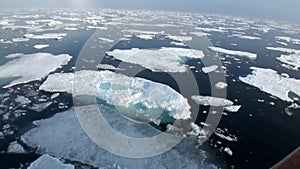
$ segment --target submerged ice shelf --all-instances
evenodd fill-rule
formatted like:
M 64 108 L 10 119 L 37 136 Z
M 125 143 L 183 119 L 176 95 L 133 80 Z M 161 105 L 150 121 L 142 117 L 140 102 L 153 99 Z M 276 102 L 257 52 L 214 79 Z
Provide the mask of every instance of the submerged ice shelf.
M 204 58 L 204 54 L 202 51 L 198 50 L 182 48 L 181 48 L 164 47 L 156 50 L 147 49 L 143 49 L 133 48 L 128 50 L 124 50 L 116 49 L 107 53 L 109 55 L 114 57 L 115 58 L 125 62 L 141 65 L 142 66 L 153 71 L 160 72 L 186 72 L 187 70 L 187 65 L 185 65 L 186 60 L 189 59 L 200 59 Z
M 299 86 L 300 84 L 300 80 L 298 79 L 290 78 L 279 75 L 277 71 L 270 69 L 261 68 L 255 67 L 251 67 L 252 71 L 252 74 L 250 74 L 245 77 L 239 77 L 240 80 L 245 83 L 258 88 L 262 91 L 270 94 L 277 97 L 282 100 L 286 101 L 293 102 L 293 99 L 289 97 L 289 93 L 292 92 L 298 95 L 300 95 L 300 90 Z
M 40 90 L 52 92 L 66 92 L 71 93 L 75 96 L 84 95 L 93 95 L 111 105 L 123 107 L 135 110 L 136 114 L 132 113 L 132 117 L 138 114 L 148 114 L 150 117 L 159 112 L 168 112 L 170 116 L 176 119 L 189 119 L 191 114 L 190 110 L 190 106 L 187 99 L 168 86 L 148 80 L 136 77 L 130 77 L 112 72 L 108 71 L 80 71 L 73 73 L 61 73 L 51 74 L 44 83 L 40 86 Z M 152 115 L 151 112 L 157 112 Z
M 46 77 L 47 75 L 63 65 L 66 65 L 71 59 L 73 57 L 67 54 L 53 55 L 49 53 L 41 53 L 29 54 L 15 53 L 17 54 L 13 54 L 5 56 L 5 58 L 9 59 L 13 59 L 0 67 L 0 79 L 7 78 L 17 78 L 14 80 L 9 84 L 3 87 L 7 88 L 11 86 L 32 81 L 38 80 Z

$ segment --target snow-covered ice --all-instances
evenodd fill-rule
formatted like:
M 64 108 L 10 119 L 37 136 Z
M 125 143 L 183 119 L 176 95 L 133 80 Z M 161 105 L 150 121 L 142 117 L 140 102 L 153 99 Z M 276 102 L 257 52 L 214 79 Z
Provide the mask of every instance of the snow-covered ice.
M 235 56 L 246 57 L 250 59 L 255 60 L 257 58 L 257 54 L 252 53 L 248 52 L 240 51 L 230 50 L 222 48 L 216 47 L 209 47 L 212 51 L 225 54 Z
M 65 164 L 58 159 L 47 154 L 46 154 L 44 155 L 43 155 L 33 162 L 32 162 L 28 168 L 29 169 L 75 169 L 75 167 L 73 165 L 69 164 Z
M 234 105 L 230 106 L 225 106 L 224 109 L 225 111 L 230 112 L 238 112 L 241 107 L 241 105 Z
M 228 84 L 224 82 L 217 82 L 215 85 L 216 88 L 219 89 L 223 89 L 227 88 Z
M 98 64 L 97 67 L 99 69 L 115 70 L 123 70 L 123 69 L 115 67 L 115 66 L 107 64 Z
M 233 104 L 233 102 L 227 99 L 214 97 L 209 96 L 205 96 L 195 95 L 191 97 L 197 104 L 205 106 L 224 107 L 222 106 L 232 106 Z
M 25 34 L 24 36 L 25 38 L 36 39 L 40 40 L 43 39 L 54 39 L 58 40 L 62 39 L 66 36 L 68 35 L 65 33 L 47 33 L 45 34 L 36 35 L 34 34 Z
M 39 44 L 32 46 L 36 49 L 41 49 L 49 47 L 49 44 Z
M 218 69 L 218 65 L 210 65 L 212 66 L 203 67 L 202 70 L 204 73 L 208 73 L 216 71 Z
M 21 104 L 27 104 L 31 103 L 31 100 L 27 98 L 24 96 L 19 96 L 19 94 L 15 100 L 17 102 Z
M 186 72 L 187 70 L 187 65 L 184 64 L 187 58 L 188 59 L 200 59 L 204 58 L 204 54 L 203 52 L 199 50 L 180 48 L 174 48 L 170 47 L 168 48 L 164 47 L 157 50 L 133 48 L 129 50 L 124 50 L 116 49 L 112 51 L 107 52 L 107 54 L 116 58 L 122 61 L 140 65 L 144 67 L 153 71 L 162 72 Z
M 73 73 L 57 73 L 49 75 L 45 82 L 40 86 L 40 90 L 52 92 L 66 92 L 71 93 L 75 96 L 80 95 L 92 95 L 106 101 L 109 105 L 119 106 L 146 113 L 150 113 L 156 109 L 168 110 L 170 116 L 176 119 L 186 119 L 190 118 L 190 106 L 188 103 L 187 99 L 168 86 L 166 85 L 135 77 L 130 77 L 112 72 L 108 71 L 81 71 Z M 138 109 L 137 107 L 144 107 L 143 110 Z M 131 113 L 135 116 L 134 112 Z
M 262 38 L 254 36 L 249 36 L 237 34 L 233 34 L 232 36 L 237 37 L 241 39 L 254 40 L 259 40 Z
M 88 137 L 80 126 L 74 109 L 70 109 L 70 110 L 56 114 L 51 118 L 33 122 L 38 126 L 22 136 L 22 141 L 31 147 L 38 147 L 37 152 L 41 154 L 47 153 L 56 157 L 70 160 L 77 161 L 97 167 L 102 167 L 107 168 L 116 162 L 123 168 L 137 169 L 144 168 L 177 168 L 200 169 L 208 169 L 213 164 L 208 164 L 205 160 L 206 153 L 195 148 L 198 144 L 197 139 L 189 138 L 185 139 L 172 149 L 160 155 L 154 157 L 138 159 L 128 158 L 121 157 L 110 153 L 97 145 Z M 157 134 L 153 128 L 148 126 L 144 127 L 138 126 L 136 125 L 142 125 L 125 119 L 116 112 L 103 106 L 99 105 L 103 115 L 109 124 L 118 131 L 126 135 L 131 135 L 142 138 Z M 83 114 L 89 114 L 89 112 L 98 111 L 90 106 L 79 107 L 83 112 Z M 145 148 L 159 148 L 162 143 L 159 142 L 150 147 Z M 121 145 L 126 144 L 121 140 L 110 140 L 111 143 L 115 141 Z M 128 151 L 142 151 L 138 150 L 128 149 Z
M 12 59 L 14 59 L 8 62 L 1 66 L 0 67 L 0 78 L 16 78 L 16 80 L 14 80 L 9 84 L 3 87 L 7 88 L 11 86 L 32 81 L 39 80 L 46 77 L 47 75 L 63 65 L 65 65 L 70 61 L 72 57 L 71 56 L 67 54 L 53 55 L 49 53 L 41 53 L 27 54 L 15 53 L 17 54 L 13 54 L 5 56 L 5 58 Z
M 278 72 L 274 70 L 270 69 L 254 67 L 251 67 L 252 71 L 252 74 L 250 74 L 245 77 L 239 77 L 240 80 L 245 83 L 258 88 L 262 91 L 272 95 L 281 99 L 282 100 L 292 102 L 294 101 L 288 96 L 289 92 L 293 92 L 298 95 L 300 95 L 300 87 L 299 89 L 300 84 L 300 80 L 298 79 L 284 77 L 278 74 Z
M 183 42 L 187 42 L 192 40 L 192 37 L 188 36 L 178 36 L 168 35 L 167 38 L 178 41 Z
M 290 65 L 293 69 L 298 70 L 300 67 L 300 53 L 296 54 L 284 55 L 280 55 L 282 56 L 276 58 L 276 59 L 285 64 L 286 64 Z
M 8 147 L 7 149 L 7 153 L 19 153 L 17 154 L 25 153 L 25 151 L 23 147 L 16 141 L 12 142 L 11 142 Z
M 266 49 L 276 51 L 287 53 L 294 54 L 292 53 L 299 54 L 300 54 L 300 50 L 288 48 L 278 47 L 266 47 Z

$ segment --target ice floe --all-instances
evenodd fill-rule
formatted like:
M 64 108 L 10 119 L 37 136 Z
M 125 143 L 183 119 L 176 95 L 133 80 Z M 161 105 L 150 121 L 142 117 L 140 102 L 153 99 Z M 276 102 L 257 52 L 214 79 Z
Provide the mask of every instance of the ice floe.
M 210 65 L 212 66 L 203 67 L 202 70 L 204 73 L 208 73 L 216 71 L 218 69 L 218 65 Z
M 160 109 L 168 111 L 170 116 L 176 119 L 186 119 L 190 118 L 190 106 L 188 103 L 187 99 L 168 86 L 163 84 L 157 83 L 141 78 L 134 78 L 108 71 L 80 71 L 73 73 L 57 73 L 49 75 L 45 82 L 40 86 L 40 90 L 52 92 L 65 92 L 72 93 L 74 96 L 79 95 L 94 95 L 100 99 L 105 100 L 108 104 L 128 108 L 132 108 L 132 110 L 141 111 L 144 113 L 152 113 L 148 110 Z M 137 107 L 144 107 L 143 110 L 138 109 Z
M 223 89 L 227 88 L 228 84 L 224 82 L 217 82 L 215 85 L 216 88 L 219 89 Z
M 290 65 L 293 69 L 298 70 L 300 67 L 300 53 L 296 53 L 298 54 L 282 55 L 281 56 L 276 58 L 276 59 L 285 64 L 286 64 Z
M 177 168 L 200 169 L 208 169 L 215 165 L 207 163 L 205 159 L 206 153 L 195 148 L 198 144 L 197 140 L 193 139 L 184 139 L 176 146 L 170 150 L 160 155 L 149 158 L 134 159 L 115 155 L 103 149 L 92 141 L 85 133 L 79 123 L 74 109 L 70 109 L 70 110 L 56 114 L 51 118 L 33 122 L 38 126 L 22 136 L 22 141 L 29 146 L 34 148 L 37 147 L 37 153 L 44 154 L 49 154 L 58 158 L 62 158 L 74 161 L 78 161 L 82 163 L 91 165 L 97 168 L 112 168 L 110 166 L 116 163 L 123 168 L 137 169 L 144 168 Z M 142 138 L 149 137 L 149 134 L 156 134 L 151 127 L 146 127 L 136 126 L 137 124 L 120 117 L 116 111 L 107 111 L 108 108 L 100 105 L 99 109 L 101 110 L 103 115 L 110 125 L 118 131 L 127 135 L 133 135 Z M 90 106 L 80 107 L 84 114 L 89 114 L 89 112 L 98 111 Z M 162 143 L 159 142 L 150 147 L 145 147 L 145 149 L 150 148 L 158 149 Z M 120 143 L 118 145 L 122 146 L 124 144 L 123 140 L 108 140 L 112 142 Z M 128 149 L 128 151 L 144 151 L 142 150 L 138 150 Z M 98 131 L 100 129 L 94 129 Z
M 255 60 L 257 58 L 257 54 L 251 53 L 250 52 L 238 51 L 230 50 L 222 48 L 216 47 L 210 47 L 208 48 L 215 52 L 221 53 L 234 56 L 247 57 L 247 58 Z
M 167 38 L 178 41 L 183 42 L 191 41 L 192 39 L 192 37 L 188 36 L 176 36 L 168 35 Z
M 140 65 L 144 67 L 153 71 L 160 72 L 186 72 L 187 70 L 187 65 L 184 64 L 187 58 L 188 59 L 200 59 L 204 58 L 204 54 L 203 52 L 199 50 L 180 48 L 174 48 L 170 47 L 168 48 L 164 47 L 156 50 L 147 49 L 143 49 L 133 48 L 128 50 L 124 50 L 116 49 L 112 51 L 107 52 L 108 55 L 112 56 L 117 59 L 122 60 L 122 61 Z
M 15 42 L 25 42 L 31 40 L 28 38 L 13 38 L 12 41 Z
M 109 43 L 114 43 L 114 40 L 112 39 L 100 37 L 98 39 L 101 41 Z
M 276 47 L 266 47 L 266 49 L 270 50 L 283 52 L 293 54 L 291 53 L 300 54 L 300 50 L 288 48 Z
M 12 142 L 11 142 L 8 147 L 7 149 L 7 153 L 19 153 L 17 154 L 25 153 L 25 151 L 23 147 L 16 141 Z
M 254 36 L 249 36 L 237 34 L 233 34 L 232 36 L 242 39 L 253 40 L 259 40 L 262 38 Z
M 65 164 L 58 159 L 51 156 L 47 154 L 43 155 L 33 162 L 32 162 L 28 168 L 29 169 L 75 169 L 75 167 L 73 165 L 69 164 Z
M 36 49 L 41 49 L 49 47 L 49 45 L 47 44 L 42 44 L 38 45 L 34 45 L 33 47 Z
M 97 67 L 99 69 L 115 70 L 123 70 L 123 69 L 115 67 L 116 66 L 105 64 L 98 64 Z
M 292 92 L 298 95 L 300 95 L 300 90 L 299 86 L 300 84 L 300 80 L 292 78 L 282 77 L 284 76 L 279 75 L 277 71 L 270 69 L 254 67 L 251 67 L 252 71 L 252 74 L 250 74 L 245 77 L 239 77 L 240 80 L 245 83 L 258 88 L 262 91 L 272 95 L 281 99 L 282 100 L 286 101 L 293 102 L 293 99 L 289 97 L 289 92 Z
M 37 35 L 31 34 L 25 34 L 24 37 L 26 38 L 35 39 L 39 39 L 37 40 L 42 39 L 54 39 L 58 40 L 62 39 L 66 36 L 68 35 L 65 33 L 48 33 L 46 34 Z
M 230 106 L 225 106 L 224 109 L 225 111 L 230 112 L 238 112 L 241 107 L 241 105 L 234 105 Z
M 13 54 L 5 56 L 6 58 L 13 59 L 13 60 L 8 62 L 1 66 L 0 67 L 0 78 L 16 78 L 16 80 L 14 80 L 9 84 L 3 87 L 6 88 L 17 84 L 26 83 L 32 81 L 39 80 L 46 77 L 49 73 L 55 71 L 55 70 L 63 65 L 66 65 L 72 57 L 71 56 L 67 54 L 54 55 L 47 53 L 43 53 L 27 54 L 15 53 L 17 54 Z
M 27 104 L 31 103 L 31 100 L 27 98 L 24 96 L 16 96 L 18 97 L 14 100 L 17 102 L 21 104 Z
M 205 106 L 224 107 L 222 106 L 232 106 L 233 104 L 233 102 L 227 99 L 214 97 L 209 96 L 205 96 L 195 95 L 190 98 L 195 101 L 197 104 Z

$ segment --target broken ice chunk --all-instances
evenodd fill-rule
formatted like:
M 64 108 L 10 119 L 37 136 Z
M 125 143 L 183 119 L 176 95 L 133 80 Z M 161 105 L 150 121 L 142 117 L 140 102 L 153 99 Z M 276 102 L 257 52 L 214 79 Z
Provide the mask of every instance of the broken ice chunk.
M 205 106 L 211 106 L 218 107 L 229 106 L 233 105 L 233 102 L 229 100 L 222 98 L 218 98 L 216 97 L 206 96 L 195 95 L 191 97 L 197 104 Z
M 7 149 L 7 153 L 19 153 L 20 154 L 25 153 L 25 151 L 23 147 L 16 141 L 12 142 L 11 142 L 8 147 Z
M 53 103 L 51 102 L 44 102 L 46 103 L 35 104 L 34 103 L 32 107 L 29 108 L 32 110 L 36 111 L 37 112 L 41 112 L 47 108 Z
M 28 168 L 29 169 L 75 169 L 75 167 L 73 165 L 69 164 L 65 164 L 58 159 L 51 156 L 47 154 L 46 154 L 44 155 L 43 155 L 39 158 L 33 162 L 32 162 Z
M 16 96 L 18 97 L 14 100 L 17 102 L 21 104 L 27 104 L 32 103 L 30 102 L 32 101 L 27 98 L 23 96 Z
M 208 73 L 216 71 L 218 68 L 218 66 L 216 65 L 210 65 L 212 66 L 203 67 L 202 70 L 204 73 Z

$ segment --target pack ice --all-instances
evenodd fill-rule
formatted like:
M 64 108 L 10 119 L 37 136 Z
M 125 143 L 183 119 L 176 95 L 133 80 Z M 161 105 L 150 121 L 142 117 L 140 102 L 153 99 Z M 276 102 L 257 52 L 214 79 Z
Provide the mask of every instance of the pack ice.
M 187 72 L 187 65 L 184 64 L 187 59 L 200 59 L 204 58 L 204 54 L 202 51 L 198 50 L 182 48 L 164 47 L 156 50 L 148 49 L 143 49 L 133 48 L 128 50 L 124 50 L 116 49 L 112 51 L 107 52 L 107 54 L 115 58 L 125 62 L 136 64 L 140 65 L 146 68 L 156 72 Z
M 167 111 L 172 118 L 179 119 L 186 119 L 190 118 L 190 106 L 187 99 L 168 86 L 148 80 L 136 77 L 130 77 L 112 72 L 108 71 L 87 71 L 80 71 L 73 73 L 59 73 L 51 74 L 44 83 L 40 86 L 40 90 L 51 92 L 66 92 L 71 93 L 75 96 L 84 95 L 92 95 L 102 100 L 106 101 L 107 104 L 113 105 L 118 107 L 127 108 L 135 111 L 128 111 L 130 112 L 129 116 L 146 115 L 152 116 L 156 113 Z
M 71 56 L 67 54 L 53 55 L 49 53 L 41 53 L 29 54 L 15 53 L 17 54 L 13 54 L 5 56 L 5 58 L 10 59 L 14 59 L 10 61 L 1 66 L 0 67 L 0 79 L 7 78 L 17 78 L 14 80 L 9 84 L 3 87 L 3 88 L 7 88 L 11 86 L 32 81 L 38 80 L 46 77 L 47 75 L 63 65 L 65 65 L 70 61 L 72 57 Z

